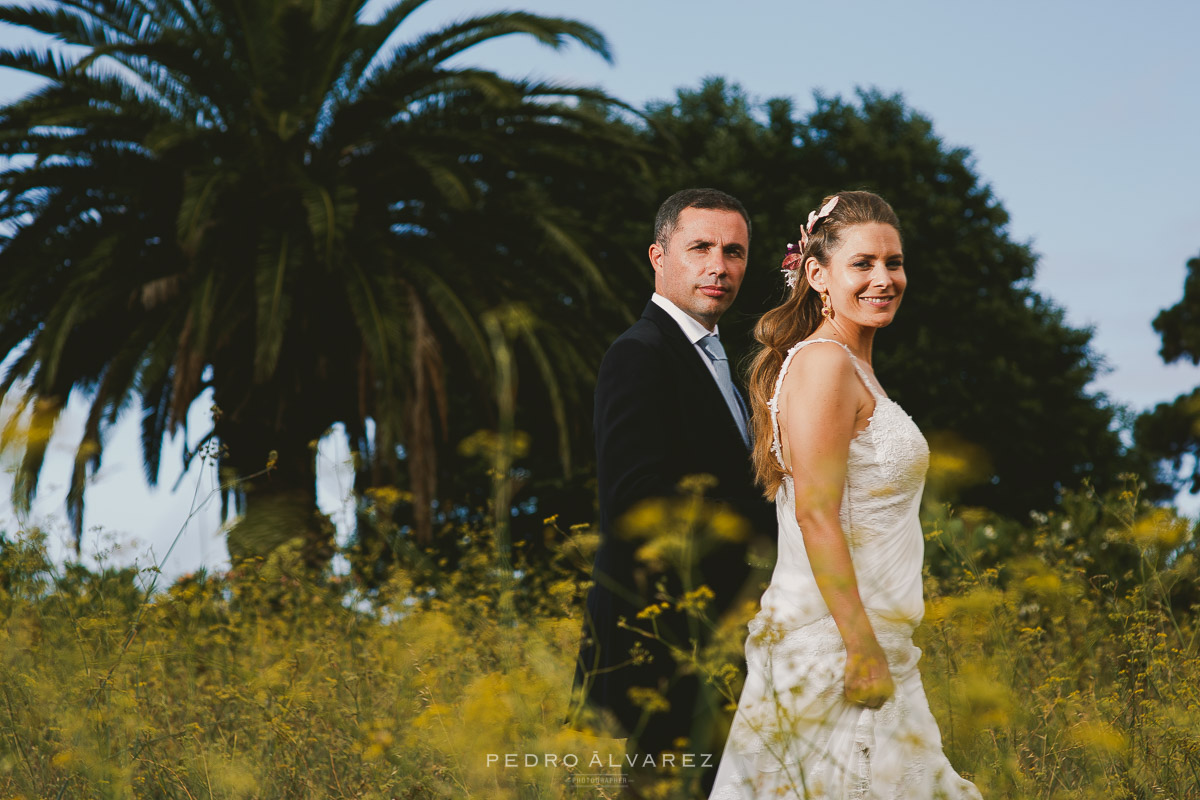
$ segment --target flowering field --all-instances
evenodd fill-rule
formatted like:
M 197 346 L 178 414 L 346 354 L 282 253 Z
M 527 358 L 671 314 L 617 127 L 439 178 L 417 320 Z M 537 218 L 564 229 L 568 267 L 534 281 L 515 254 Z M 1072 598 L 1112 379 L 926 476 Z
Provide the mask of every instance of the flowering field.
M 603 775 L 621 756 L 615 742 L 564 728 L 585 583 L 579 578 L 596 540 L 588 527 L 562 528 L 551 518 L 535 558 L 513 547 L 515 572 L 496 569 L 495 544 L 488 528 L 449 530 L 460 551 L 456 570 L 398 571 L 377 596 L 363 597 L 348 578 L 307 578 L 289 548 L 224 575 L 192 575 L 148 596 L 145 573 L 49 564 L 38 531 L 11 533 L 0 547 L 0 798 L 512 798 L 613 796 L 605 785 L 573 786 L 581 775 Z M 925 683 L 951 762 L 990 798 L 1188 798 L 1200 794 L 1200 671 L 1195 608 L 1200 599 L 1191 522 L 1139 502 L 1132 479 L 1126 492 L 1105 499 L 1086 492 L 1063 497 L 1058 512 L 1018 525 L 969 509 L 927 509 L 927 615 L 918 637 Z M 696 667 L 727 678 L 724 655 L 739 646 L 735 619 Z M 647 788 L 650 796 L 680 797 L 680 788 L 668 781 Z M 703 591 L 685 599 L 702 614 Z

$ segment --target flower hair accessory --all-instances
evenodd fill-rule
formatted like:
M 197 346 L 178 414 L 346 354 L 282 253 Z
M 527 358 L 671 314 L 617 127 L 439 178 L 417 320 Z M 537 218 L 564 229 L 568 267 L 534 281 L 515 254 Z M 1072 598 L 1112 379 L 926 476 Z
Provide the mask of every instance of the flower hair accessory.
M 835 195 L 818 211 L 812 211 L 808 216 L 806 225 L 802 226 L 800 240 L 797 244 L 787 243 L 787 252 L 781 264 L 781 271 L 784 275 L 786 284 L 788 288 L 794 287 L 799 279 L 800 269 L 803 259 L 803 254 L 807 247 L 812 233 L 821 220 L 829 216 L 838 203 L 839 196 Z
M 803 243 L 799 244 L 787 243 L 787 252 L 781 265 L 781 271 L 784 275 L 786 284 L 788 288 L 794 287 L 798 279 L 800 270 L 800 266 L 803 259 L 803 251 L 804 247 Z

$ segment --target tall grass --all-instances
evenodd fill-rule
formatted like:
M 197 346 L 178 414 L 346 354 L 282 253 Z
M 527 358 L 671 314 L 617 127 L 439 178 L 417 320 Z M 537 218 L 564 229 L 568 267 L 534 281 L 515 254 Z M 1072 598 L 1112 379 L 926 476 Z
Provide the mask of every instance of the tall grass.
M 536 560 L 519 541 L 506 548 L 515 571 L 497 568 L 495 531 L 487 524 L 449 526 L 441 533 L 458 550 L 456 569 L 399 569 L 379 593 L 366 598 L 350 578 L 308 575 L 294 547 L 223 574 L 194 574 L 150 595 L 138 570 L 51 564 L 37 529 L 0 539 L 0 798 L 508 798 L 612 796 L 612 789 L 571 786 L 580 776 L 612 774 L 621 757 L 618 743 L 565 728 L 587 566 L 597 538 L 587 526 L 565 529 L 550 518 Z M 1200 787 L 1200 657 L 1196 642 L 1197 569 L 1191 523 L 1141 502 L 1132 479 L 1126 492 L 1105 498 L 1086 492 L 1064 496 L 1059 511 L 1020 525 L 968 509 L 931 508 L 927 513 L 927 616 L 918 636 L 924 680 L 951 762 L 991 798 L 1188 798 Z M 740 647 L 735 623 L 697 663 L 720 683 L 730 677 L 721 654 Z M 656 789 L 667 798 L 676 790 L 669 782 Z

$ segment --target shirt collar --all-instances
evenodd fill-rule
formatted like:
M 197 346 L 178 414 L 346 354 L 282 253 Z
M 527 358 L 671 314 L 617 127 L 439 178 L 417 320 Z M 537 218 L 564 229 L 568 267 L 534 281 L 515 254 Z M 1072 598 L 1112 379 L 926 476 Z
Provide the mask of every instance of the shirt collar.
M 684 334 L 693 345 L 710 334 L 719 336 L 719 326 L 714 326 L 714 330 L 710 332 L 699 322 L 685 312 L 664 296 L 656 292 L 652 296 L 652 301 L 668 313 L 679 326 Z

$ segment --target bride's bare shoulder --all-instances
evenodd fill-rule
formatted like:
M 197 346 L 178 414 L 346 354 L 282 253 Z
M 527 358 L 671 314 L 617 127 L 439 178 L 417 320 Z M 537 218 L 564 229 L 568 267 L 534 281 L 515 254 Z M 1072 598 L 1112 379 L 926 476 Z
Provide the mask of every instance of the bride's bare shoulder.
M 793 355 L 792 362 L 784 377 L 783 390 L 801 390 L 805 395 L 822 394 L 831 390 L 836 391 L 856 381 L 856 376 L 851 357 L 840 343 L 826 340 L 816 340 L 806 344 Z

